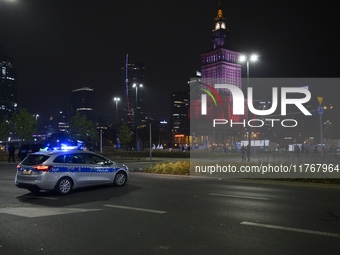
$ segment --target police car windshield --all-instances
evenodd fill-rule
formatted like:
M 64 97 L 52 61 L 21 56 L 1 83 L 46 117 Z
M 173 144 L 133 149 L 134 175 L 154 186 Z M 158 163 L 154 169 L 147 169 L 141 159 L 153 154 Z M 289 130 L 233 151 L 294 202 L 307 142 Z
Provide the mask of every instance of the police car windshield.
M 42 155 L 29 155 L 29 156 L 25 158 L 23 162 L 20 164 L 25 165 L 37 165 L 41 164 L 46 161 L 49 157 L 50 156 Z

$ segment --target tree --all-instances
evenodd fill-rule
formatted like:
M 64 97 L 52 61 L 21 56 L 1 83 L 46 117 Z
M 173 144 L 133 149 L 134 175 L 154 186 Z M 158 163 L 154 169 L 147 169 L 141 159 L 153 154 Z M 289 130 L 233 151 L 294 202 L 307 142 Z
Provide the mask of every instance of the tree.
M 6 118 L 8 117 L 4 117 L 0 125 L 0 140 L 3 141 L 7 140 L 7 139 L 10 135 L 11 128 L 10 127 L 10 123 L 8 119 Z
M 125 150 L 127 146 L 132 140 L 132 137 L 130 128 L 127 126 L 125 122 L 123 122 L 123 124 L 119 127 L 119 131 L 118 138 L 119 138 L 122 145 Z
M 13 123 L 14 132 L 24 141 L 31 141 L 33 140 L 32 136 L 37 133 L 37 126 L 36 121 L 33 115 L 28 112 L 25 108 L 19 108 L 18 113 L 14 112 L 10 120 L 10 123 Z
M 76 140 L 80 140 L 84 142 L 86 144 L 90 144 L 93 146 L 95 142 L 99 141 L 99 136 L 98 131 L 97 131 L 93 122 L 87 119 L 87 118 L 84 114 L 81 118 L 79 113 L 77 110 L 76 116 L 73 116 L 69 124 L 69 130 L 71 138 L 71 139 Z

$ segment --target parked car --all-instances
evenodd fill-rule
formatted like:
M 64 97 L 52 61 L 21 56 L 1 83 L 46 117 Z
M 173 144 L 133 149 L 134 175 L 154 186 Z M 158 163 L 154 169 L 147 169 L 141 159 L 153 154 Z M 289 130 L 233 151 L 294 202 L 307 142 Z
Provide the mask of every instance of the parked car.
M 26 154 L 37 152 L 42 148 L 45 146 L 42 144 L 23 144 L 20 148 L 18 152 L 18 157 L 19 157 L 21 161 L 28 155 Z
M 62 195 L 68 194 L 74 189 L 91 186 L 105 184 L 111 184 L 115 186 L 121 186 L 125 185 L 128 179 L 128 168 L 124 165 L 116 163 L 100 155 L 87 151 L 76 150 L 60 151 L 42 151 L 29 154 L 17 167 L 17 172 L 15 178 L 15 184 L 17 187 L 27 189 L 32 192 L 37 192 L 41 190 L 53 190 Z

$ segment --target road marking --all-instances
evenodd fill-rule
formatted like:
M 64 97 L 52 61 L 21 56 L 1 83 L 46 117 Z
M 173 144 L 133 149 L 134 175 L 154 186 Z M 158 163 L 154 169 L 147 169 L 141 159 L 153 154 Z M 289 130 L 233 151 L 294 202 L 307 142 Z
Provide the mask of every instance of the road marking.
M 239 223 L 243 225 L 248 225 L 252 226 L 268 228 L 273 229 L 281 230 L 298 232 L 303 233 L 319 235 L 327 236 L 332 237 L 340 238 L 340 234 L 335 233 L 331 233 L 318 231 L 309 230 L 296 228 L 287 227 L 272 225 L 264 224 L 249 222 L 244 221 L 244 222 Z
M 16 207 L 10 208 L 12 207 L 8 207 L 6 208 L 0 208 L 0 213 L 10 214 L 13 215 L 31 218 L 38 217 L 49 216 L 66 214 L 84 212 L 98 211 L 103 209 L 89 209 L 69 208 L 63 208 L 43 207 Z
M 245 196 L 241 196 L 233 195 L 223 194 L 209 193 L 209 195 L 216 196 L 224 196 L 228 197 L 241 198 L 249 199 L 264 200 L 272 200 L 268 198 L 257 197 Z
M 157 210 L 148 209 L 133 207 L 123 206 L 117 205 L 113 205 L 107 204 L 103 206 L 105 206 L 114 208 L 123 209 L 128 209 L 130 210 L 141 211 L 155 213 L 162 214 L 167 213 L 167 211 L 163 211 Z

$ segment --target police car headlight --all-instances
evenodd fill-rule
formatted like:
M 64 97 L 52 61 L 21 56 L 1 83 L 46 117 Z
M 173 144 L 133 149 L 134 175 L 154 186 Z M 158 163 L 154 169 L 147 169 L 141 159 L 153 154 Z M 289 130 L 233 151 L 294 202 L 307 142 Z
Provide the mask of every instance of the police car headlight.
M 128 167 L 125 165 L 123 165 L 123 168 L 127 171 L 128 171 Z

